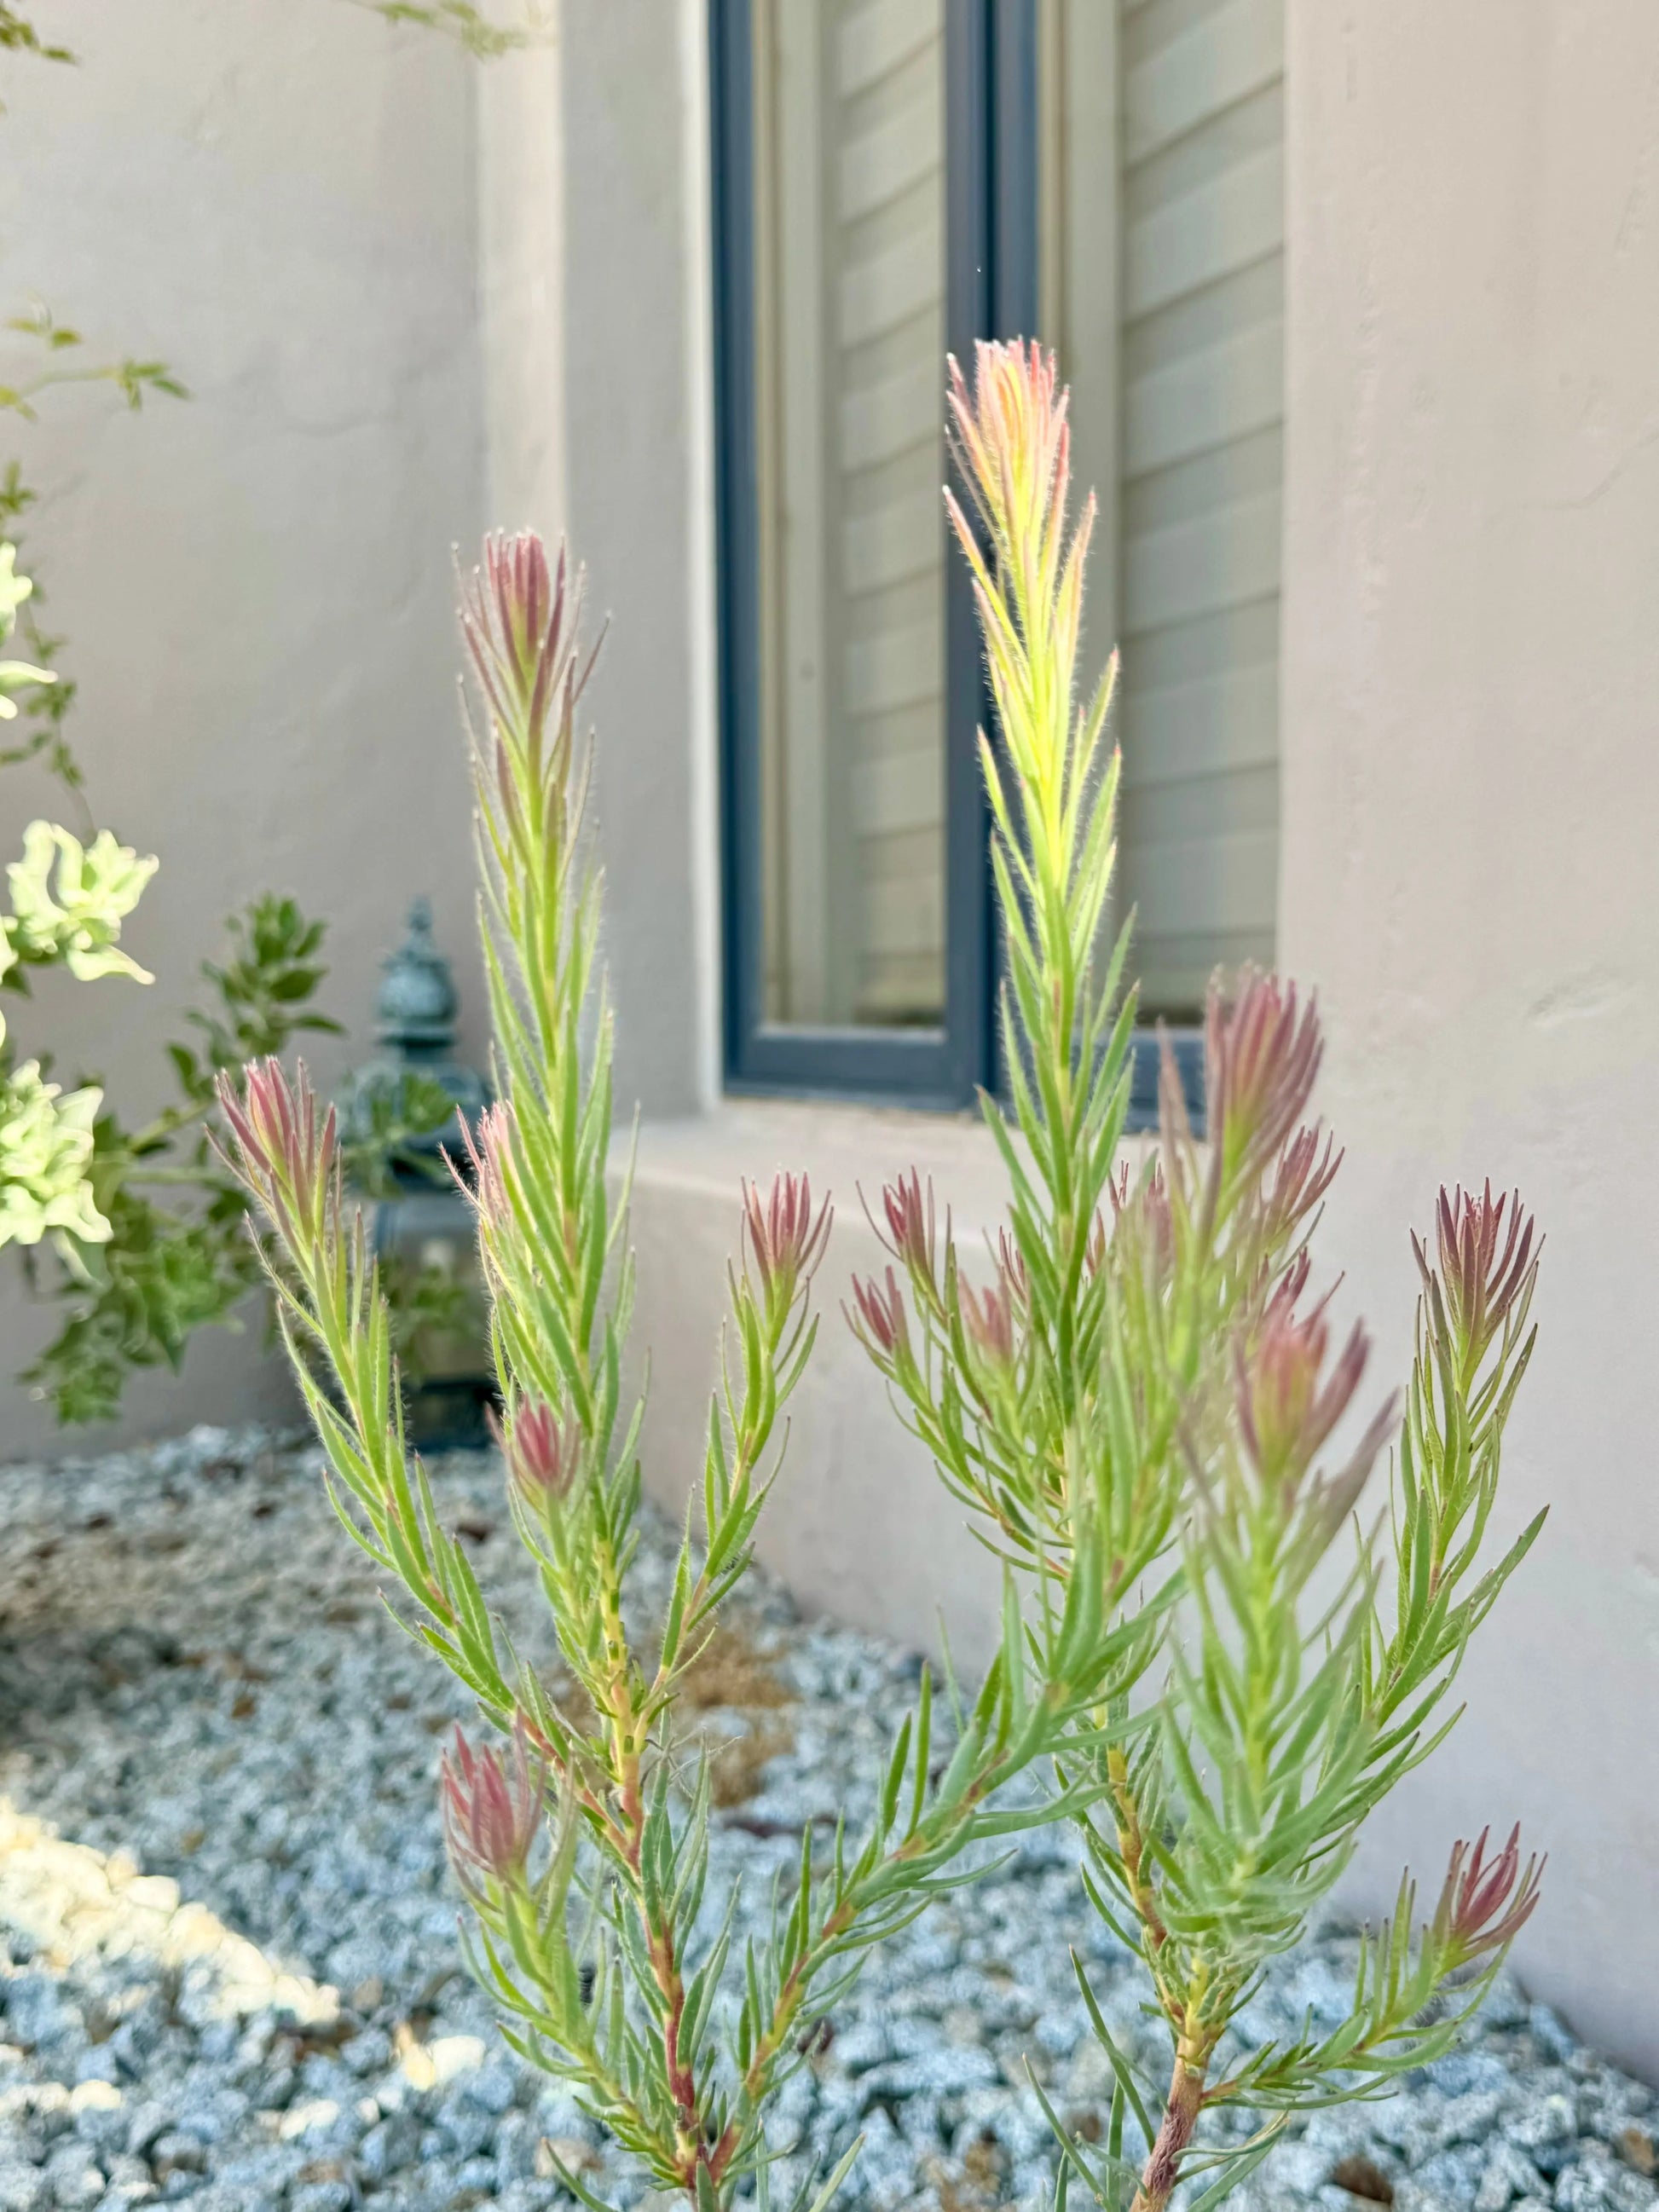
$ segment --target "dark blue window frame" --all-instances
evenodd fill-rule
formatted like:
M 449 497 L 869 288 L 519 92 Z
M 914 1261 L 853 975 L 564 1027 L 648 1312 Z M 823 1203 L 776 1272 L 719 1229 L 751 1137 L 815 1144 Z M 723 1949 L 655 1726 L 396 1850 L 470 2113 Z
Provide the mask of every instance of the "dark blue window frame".
M 981 780 L 974 732 L 991 720 L 966 570 L 958 558 L 946 562 L 945 1019 L 940 1030 L 822 1029 L 768 1023 L 764 1006 L 757 500 L 755 441 L 752 42 L 750 0 L 710 0 L 711 139 L 723 904 L 724 1064 L 728 1091 L 961 1109 L 999 1078 L 988 811 Z M 1029 335 L 1038 326 L 1037 0 L 948 0 L 945 10 L 946 325 L 950 350 L 966 363 L 978 337 Z M 1157 1121 L 1157 1041 L 1137 1037 L 1129 1127 L 1148 1128 Z M 1201 1049 L 1190 1033 L 1175 1040 L 1188 1107 L 1201 1121 Z

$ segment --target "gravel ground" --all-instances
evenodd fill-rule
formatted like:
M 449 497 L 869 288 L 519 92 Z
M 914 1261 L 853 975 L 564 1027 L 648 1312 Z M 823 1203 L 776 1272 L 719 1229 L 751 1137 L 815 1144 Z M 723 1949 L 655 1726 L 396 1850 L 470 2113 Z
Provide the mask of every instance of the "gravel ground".
M 643 2194 L 562 2090 L 514 2062 L 459 1963 L 455 1899 L 443 1862 L 434 1784 L 441 1735 L 466 1705 L 443 1670 L 398 1630 L 324 1501 L 311 1450 L 201 1429 L 153 1450 L 0 1472 L 0 2212 L 187 2201 L 198 2212 L 500 2206 L 518 2212 L 560 2203 L 547 2145 L 622 2208 Z M 861 2130 L 866 2144 L 842 2202 L 880 2212 L 1047 2201 L 1050 2136 L 1024 2073 L 1028 2061 L 1074 2126 L 1097 2131 L 1109 2083 L 1070 1975 L 1068 1945 L 1083 1954 L 1109 2019 L 1131 2044 L 1146 2033 L 1133 1976 L 1081 1904 L 1065 1837 L 1044 1832 L 952 1907 L 936 1909 L 879 1955 L 784 2100 L 780 2136 L 829 2161 Z M 1652 2212 L 1658 2099 L 1582 2047 L 1554 2015 L 1504 1984 L 1464 2051 L 1412 2078 L 1395 2100 L 1318 2117 L 1235 2200 L 1243 2211 L 1472 2209 L 1472 2212 Z M 802 1820 L 869 1802 L 886 1743 L 913 1691 L 915 1660 L 865 1636 L 796 1620 L 782 1594 L 759 1585 L 700 1687 L 703 1727 L 724 1750 L 711 1895 L 741 1870 L 757 1908 L 775 1867 L 794 1863 Z M 535 1646 L 533 1595 L 488 1457 L 459 1455 L 434 1466 L 437 1491 L 499 1607 Z M 1269 2034 L 1342 2008 L 1352 1943 L 1338 1930 L 1274 1975 L 1250 2025 Z M 654 1523 L 641 1553 L 642 1603 L 663 1587 L 670 1545 Z

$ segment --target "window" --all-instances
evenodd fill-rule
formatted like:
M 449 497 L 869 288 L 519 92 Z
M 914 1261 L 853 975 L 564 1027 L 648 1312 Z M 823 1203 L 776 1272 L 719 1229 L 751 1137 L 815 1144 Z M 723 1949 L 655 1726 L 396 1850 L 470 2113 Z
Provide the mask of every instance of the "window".
M 1212 968 L 1272 957 L 1277 834 L 1277 655 L 1282 377 L 1282 3 L 1274 0 L 712 0 L 726 900 L 726 1066 L 731 1086 L 963 1103 L 994 1076 L 987 826 L 971 735 L 986 712 L 969 599 L 941 515 L 943 355 L 1037 327 L 1057 343 L 1073 395 L 1078 477 L 1100 490 L 1091 642 L 1123 641 L 1121 879 L 1146 1012 L 1175 1025 L 1190 1095 L 1200 1059 L 1191 1028 Z M 1136 1118 L 1155 1108 L 1155 1057 L 1148 1038 L 1136 1067 Z
M 848 16 L 785 0 L 751 0 L 754 41 L 756 441 L 761 702 L 763 1018 L 772 1026 L 940 1030 L 945 1019 L 945 550 L 936 510 L 944 462 L 938 386 L 946 343 L 944 0 L 902 0 Z
M 943 513 L 945 354 L 1035 323 L 1035 5 L 1022 0 L 716 0 L 713 9 L 721 523 L 722 701 L 726 763 L 726 1068 L 732 1087 L 893 1096 L 961 1105 L 993 1074 L 987 825 L 972 737 L 985 710 L 970 602 Z

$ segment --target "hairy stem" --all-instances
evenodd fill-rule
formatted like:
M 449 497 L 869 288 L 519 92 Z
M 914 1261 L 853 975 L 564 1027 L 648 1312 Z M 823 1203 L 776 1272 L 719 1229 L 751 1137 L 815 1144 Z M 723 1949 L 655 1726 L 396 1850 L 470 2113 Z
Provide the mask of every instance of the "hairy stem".
M 1132 2212 L 1163 2212 L 1178 2181 L 1181 2158 L 1191 2142 L 1204 2101 L 1205 2058 L 1188 2055 L 1184 2046 L 1177 2053 L 1158 2136 L 1150 2151 L 1133 2204 Z
M 1133 1907 L 1146 1929 L 1150 1950 L 1155 1953 L 1164 1946 L 1167 1935 L 1152 1885 L 1146 1871 L 1146 1837 L 1141 1815 L 1133 1791 L 1127 1755 L 1120 1745 L 1108 1749 L 1107 1765 L 1114 1807 L 1119 1851 Z

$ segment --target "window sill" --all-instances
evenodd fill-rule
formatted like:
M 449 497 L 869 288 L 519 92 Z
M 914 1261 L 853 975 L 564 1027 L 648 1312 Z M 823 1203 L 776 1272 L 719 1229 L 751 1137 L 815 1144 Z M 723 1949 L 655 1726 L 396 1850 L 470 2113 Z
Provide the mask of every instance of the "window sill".
M 988 1219 L 1006 1203 L 1006 1180 L 994 1141 L 975 1109 L 944 1113 L 798 1099 L 729 1097 L 705 1115 L 645 1123 L 640 1130 L 636 1182 L 702 1193 L 728 1203 L 735 1237 L 741 1181 L 768 1182 L 779 1169 L 809 1174 L 816 1194 L 835 1196 L 841 1223 L 859 1213 L 858 1188 L 877 1205 L 882 1184 L 913 1165 L 933 1177 L 964 1221 L 982 1204 Z

